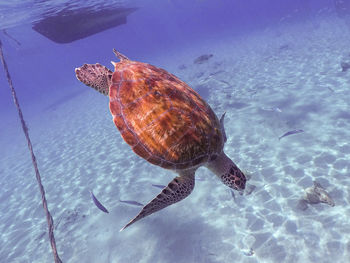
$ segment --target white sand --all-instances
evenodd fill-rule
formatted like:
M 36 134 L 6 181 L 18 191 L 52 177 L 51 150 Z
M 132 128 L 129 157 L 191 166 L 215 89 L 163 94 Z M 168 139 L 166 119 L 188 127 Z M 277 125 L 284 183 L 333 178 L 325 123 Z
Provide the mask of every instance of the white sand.
M 349 208 L 350 108 L 350 72 L 341 72 L 340 63 L 342 57 L 349 52 L 349 30 L 342 21 L 335 18 L 323 18 L 322 20 L 294 25 L 286 24 L 261 32 L 234 38 L 218 39 L 199 44 L 190 49 L 173 51 L 171 55 L 154 57 L 152 63 L 163 67 L 179 76 L 204 96 L 218 116 L 227 111 L 225 123 L 228 140 L 225 146 L 226 153 L 242 168 L 252 172 L 252 177 L 248 184 L 257 186 L 250 196 L 236 195 L 236 202 L 232 199 L 230 191 L 206 169 L 200 168 L 197 175 L 206 180 L 197 182 L 194 192 L 185 200 L 138 222 L 122 232 L 118 230 L 138 213 L 139 207 L 118 203 L 119 198 L 148 203 L 160 190 L 150 184 L 166 184 L 174 177 L 173 173 L 151 165 L 135 155 L 121 138 L 109 115 L 107 98 L 91 90 L 28 119 L 30 132 L 46 192 L 50 210 L 58 227 L 55 231 L 56 241 L 60 255 L 64 262 L 178 262 L 350 262 L 350 212 Z M 14 111 L 1 128 L 0 146 L 5 154 L 0 157 L 0 262 L 53 262 L 48 240 L 46 223 L 39 193 L 29 155 Z M 312 185 L 314 179 L 324 186 L 336 203 L 336 207 L 320 204 L 310 206 L 305 212 L 295 208 L 303 193 L 303 189 Z M 96 196 L 110 210 L 109 214 L 101 213 L 90 200 L 89 189 L 93 189 Z M 204 53 L 211 53 L 215 56 L 202 65 L 194 65 L 192 60 Z M 279 136 L 292 129 L 302 129 L 306 132 L 278 140 Z M 283 112 L 271 112 L 261 108 L 277 107 Z M 85 88 L 74 81 L 74 91 Z M 187 69 L 177 68 L 184 63 Z

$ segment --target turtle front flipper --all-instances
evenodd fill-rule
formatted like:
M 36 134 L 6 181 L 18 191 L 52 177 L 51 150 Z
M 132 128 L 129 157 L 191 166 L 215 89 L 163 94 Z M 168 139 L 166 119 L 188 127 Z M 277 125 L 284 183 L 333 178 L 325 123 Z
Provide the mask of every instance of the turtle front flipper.
M 170 205 L 180 201 L 187 197 L 192 191 L 194 187 L 195 183 L 194 172 L 192 173 L 175 177 L 157 196 L 146 205 L 142 209 L 136 217 L 134 218 L 119 231 L 121 231 L 128 227 L 132 224 L 141 219 Z
M 111 80 L 113 72 L 106 67 L 98 63 L 94 64 L 85 64 L 81 67 L 75 69 L 76 76 L 78 80 L 82 82 L 86 85 L 91 87 L 103 94 L 108 96 L 109 92 L 109 87 L 111 83 Z

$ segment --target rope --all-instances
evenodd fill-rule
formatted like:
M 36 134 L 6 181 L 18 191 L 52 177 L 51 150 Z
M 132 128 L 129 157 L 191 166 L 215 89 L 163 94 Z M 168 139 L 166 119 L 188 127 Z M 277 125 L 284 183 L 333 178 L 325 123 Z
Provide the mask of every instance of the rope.
M 55 263 L 62 263 L 62 262 L 58 255 L 53 231 L 54 229 L 54 224 L 53 219 L 49 211 L 45 195 L 45 191 L 43 186 L 41 182 L 41 178 L 37 164 L 36 158 L 34 154 L 32 144 L 28 133 L 28 129 L 23 117 L 22 111 L 19 104 L 15 90 L 13 86 L 12 82 L 7 65 L 3 54 L 2 43 L 0 39 L 0 58 L 4 68 L 6 75 L 12 94 L 14 102 L 18 112 L 22 127 L 24 133 L 26 138 L 29 150 L 31 154 L 32 161 L 35 171 L 37 180 L 41 194 L 43 207 L 45 211 L 48 225 L 49 233 L 49 237 L 53 254 L 54 256 Z

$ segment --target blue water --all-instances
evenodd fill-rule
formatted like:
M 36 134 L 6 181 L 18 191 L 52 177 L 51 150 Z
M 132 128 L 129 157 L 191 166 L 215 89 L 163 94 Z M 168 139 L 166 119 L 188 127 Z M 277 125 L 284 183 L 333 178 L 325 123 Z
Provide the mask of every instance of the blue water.
M 0 2 L 0 31 L 3 50 L 32 139 L 54 221 L 63 220 L 55 234 L 59 253 L 64 262 L 335 262 L 350 262 L 348 209 L 349 203 L 348 175 L 350 167 L 349 100 L 350 73 L 343 66 L 350 61 L 350 4 L 335 0 L 195 0 L 109 1 L 75 1 L 71 4 L 67 1 L 33 1 Z M 110 61 L 114 60 L 113 47 L 133 60 L 150 63 L 175 74 L 190 85 L 208 102 L 219 117 L 226 111 L 227 152 L 239 166 L 252 172 L 250 183 L 255 190 L 243 198 L 237 192 L 234 201 L 227 188 L 208 171 L 201 168 L 198 177 L 206 177 L 204 182 L 199 181 L 193 194 L 174 208 L 157 213 L 136 223 L 122 235 L 117 231 L 138 212 L 138 208 L 118 203 L 119 199 L 147 203 L 158 192 L 150 184 L 166 184 L 174 177 L 171 173 L 149 164 L 135 155 L 119 136 L 109 115 L 107 98 L 86 87 L 76 79 L 74 69 L 85 63 L 100 63 L 112 69 Z M 28 150 L 4 72 L 0 69 L 0 186 L 0 262 L 53 262 L 46 231 L 45 218 Z M 65 8 L 76 10 L 87 7 L 98 10 L 116 6 L 139 8 L 127 17 L 127 23 L 67 44 L 56 43 L 34 31 L 31 27 L 49 13 L 54 14 Z M 335 208 L 324 204 L 313 204 L 306 211 L 298 210 L 298 202 L 316 179 L 336 202 Z M 99 212 L 90 199 L 88 189 L 96 189 L 95 193 L 111 212 L 108 216 Z M 192 62 L 204 53 L 214 55 L 201 65 Z M 305 132 L 278 139 L 286 132 L 299 129 Z
M 127 6 L 142 6 L 139 10 L 129 16 L 127 25 L 121 26 L 68 45 L 58 45 L 49 41 L 31 29 L 30 18 L 25 20 L 23 25 L 19 17 L 14 17 L 12 22 L 9 26 L 6 19 L 8 14 L 27 13 L 40 13 L 40 7 L 45 10 L 40 3 L 33 6 L 39 10 L 34 12 L 30 5 L 30 1 L 25 5 L 20 4 L 16 6 L 14 1 L 10 6 L 0 10 L 5 15 L 1 25 L 2 29 L 7 28 L 10 33 L 23 44 L 19 47 L 12 41 L 4 37 L 7 59 L 10 65 L 14 65 L 12 71 L 16 70 L 22 65 L 26 69 L 21 71 L 21 76 L 12 74 L 18 90 L 30 102 L 37 99 L 49 90 L 47 87 L 52 85 L 65 86 L 75 80 L 70 70 L 85 61 L 99 61 L 106 64 L 109 60 L 110 51 L 113 47 L 140 59 L 151 58 L 153 53 L 162 54 L 181 48 L 191 46 L 195 43 L 208 40 L 219 39 L 227 34 L 231 35 L 240 34 L 256 30 L 261 30 L 278 22 L 281 18 L 291 14 L 300 19 L 310 16 L 325 6 L 332 6 L 332 1 L 310 1 L 306 4 L 301 1 L 286 1 L 282 5 L 280 1 L 247 1 L 221 1 L 217 3 L 213 1 L 194 1 L 177 0 L 173 1 L 151 1 L 148 5 L 131 1 Z M 8 109 L 8 100 L 1 100 L 1 105 Z M 55 1 L 50 1 L 51 10 L 55 8 Z M 4 88 L 0 92 L 1 98 L 5 97 Z M 99 1 L 92 1 L 91 5 L 98 5 Z M 43 68 L 52 68 L 47 72 L 43 72 Z M 37 21 L 39 16 L 35 15 L 32 20 Z M 57 0 L 57 8 L 62 6 Z

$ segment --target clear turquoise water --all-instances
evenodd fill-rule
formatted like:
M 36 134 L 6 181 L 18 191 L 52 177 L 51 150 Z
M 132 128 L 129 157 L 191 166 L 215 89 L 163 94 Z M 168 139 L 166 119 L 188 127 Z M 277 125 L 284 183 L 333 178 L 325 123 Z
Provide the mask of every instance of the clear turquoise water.
M 64 262 L 344 262 L 350 261 L 349 182 L 350 135 L 349 130 L 350 72 L 342 72 L 341 62 L 348 62 L 350 37 L 349 17 L 336 11 L 334 1 L 285 1 L 284 5 L 275 1 L 194 1 L 190 4 L 180 1 L 122 2 L 127 6 L 136 6 L 140 9 L 129 16 L 127 24 L 69 44 L 56 44 L 31 30 L 31 23 L 40 19 L 42 12 L 60 10 L 65 1 L 55 1 L 45 5 L 41 2 L 0 4 L 0 28 L 19 41 L 21 46 L 4 34 L 0 34 L 8 64 L 29 129 L 51 212 L 56 224 L 55 235 L 59 254 Z M 137 223 L 123 232 L 118 232 L 138 211 L 139 207 L 120 203 L 119 199 L 147 203 L 160 191 L 151 184 L 166 184 L 174 177 L 173 173 L 151 165 L 135 155 L 121 138 L 109 114 L 107 98 L 84 86 L 75 79 L 74 68 L 86 63 L 100 63 L 110 67 L 110 61 L 114 59 L 112 48 L 116 48 L 134 60 L 148 62 L 172 72 L 193 87 L 211 106 L 218 116 L 226 112 L 225 126 L 228 139 L 224 151 L 243 169 L 252 175 L 246 187 L 255 189 L 249 194 L 232 196 L 228 188 L 206 169 L 200 167 L 194 192 L 186 199 Z M 53 262 L 45 219 L 30 157 L 3 71 L 0 80 L 0 181 L 0 262 Z M 305 211 L 298 209 L 298 202 L 316 179 L 336 202 L 334 207 L 323 204 L 309 205 Z M 109 214 L 100 213 L 90 198 L 90 188 L 109 210 Z M 201 54 L 214 54 L 212 58 L 200 65 L 192 63 Z M 305 132 L 277 140 L 283 133 L 301 128 Z M 98 1 L 90 1 L 83 5 L 98 6 Z M 80 2 L 71 8 L 81 8 Z

